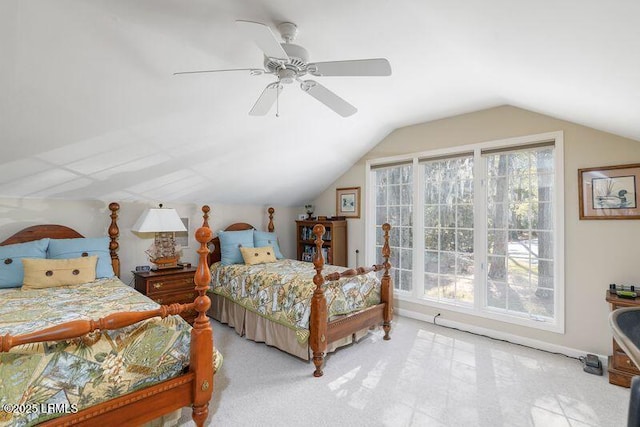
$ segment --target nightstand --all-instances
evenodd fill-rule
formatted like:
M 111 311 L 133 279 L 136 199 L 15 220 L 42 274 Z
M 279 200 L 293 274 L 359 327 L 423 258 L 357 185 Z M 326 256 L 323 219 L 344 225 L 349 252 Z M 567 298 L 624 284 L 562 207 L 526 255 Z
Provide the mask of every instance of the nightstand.
M 186 268 L 182 269 L 170 269 L 145 272 L 133 272 L 135 279 L 135 289 L 141 293 L 147 296 L 159 304 L 166 305 L 174 303 L 192 303 L 197 295 L 195 289 L 194 276 L 197 268 Z M 193 324 L 197 314 L 196 310 L 191 310 L 181 313 L 181 316 L 191 324 Z
M 631 360 L 613 338 L 613 354 L 608 359 L 608 363 L 609 383 L 629 388 L 631 383 L 631 379 L 635 376 L 640 375 L 640 370 Z M 631 299 L 621 298 L 614 294 L 610 294 L 607 290 L 606 295 L 606 301 L 610 303 L 611 311 L 623 307 L 633 307 L 640 306 L 640 298 L 635 298 Z

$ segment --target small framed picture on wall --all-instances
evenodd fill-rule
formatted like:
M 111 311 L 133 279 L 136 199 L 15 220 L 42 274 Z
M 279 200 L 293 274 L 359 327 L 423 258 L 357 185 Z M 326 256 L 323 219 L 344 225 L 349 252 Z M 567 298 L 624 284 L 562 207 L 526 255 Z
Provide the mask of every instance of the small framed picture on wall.
M 347 218 L 360 218 L 360 187 L 351 187 L 347 188 L 336 188 L 336 216 L 343 216 Z
M 623 165 L 578 169 L 580 219 L 640 219 L 640 205 L 638 199 L 637 187 L 640 180 L 640 164 Z

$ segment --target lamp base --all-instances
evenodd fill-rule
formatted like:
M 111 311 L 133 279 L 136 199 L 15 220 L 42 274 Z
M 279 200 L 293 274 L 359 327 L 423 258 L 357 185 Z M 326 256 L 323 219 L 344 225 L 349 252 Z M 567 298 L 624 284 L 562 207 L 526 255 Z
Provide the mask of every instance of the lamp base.
M 157 258 L 150 261 L 154 264 L 155 264 L 155 269 L 160 270 L 165 269 L 178 268 L 178 265 L 179 257 L 163 257 L 161 258 Z

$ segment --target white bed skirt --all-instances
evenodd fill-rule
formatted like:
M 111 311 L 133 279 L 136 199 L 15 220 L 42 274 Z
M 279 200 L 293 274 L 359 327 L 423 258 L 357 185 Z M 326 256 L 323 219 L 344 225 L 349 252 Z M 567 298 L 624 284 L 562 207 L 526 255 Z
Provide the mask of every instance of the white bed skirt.
M 262 342 L 305 360 L 310 360 L 311 351 L 307 343 L 299 343 L 294 330 L 264 318 L 226 298 L 212 292 L 208 292 L 211 302 L 211 307 L 207 313 L 210 317 L 235 329 L 236 333 L 256 342 Z M 328 344 L 327 353 L 334 351 L 338 348 L 359 340 L 368 333 L 368 328 L 364 328 L 355 334 Z

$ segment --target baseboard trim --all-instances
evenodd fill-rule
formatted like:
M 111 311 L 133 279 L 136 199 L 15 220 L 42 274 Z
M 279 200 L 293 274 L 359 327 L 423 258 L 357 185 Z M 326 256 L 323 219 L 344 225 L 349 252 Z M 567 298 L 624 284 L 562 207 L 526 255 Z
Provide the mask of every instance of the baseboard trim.
M 464 323 L 438 317 L 435 325 L 446 327 L 456 328 L 466 332 L 484 335 L 496 339 L 503 340 L 537 349 L 554 353 L 558 353 L 576 358 L 584 356 L 590 352 L 567 347 L 508 333 Z M 433 324 L 434 316 L 399 308 L 394 306 L 394 313 L 399 315 Z M 605 355 L 597 354 L 605 370 L 608 363 L 608 357 Z

